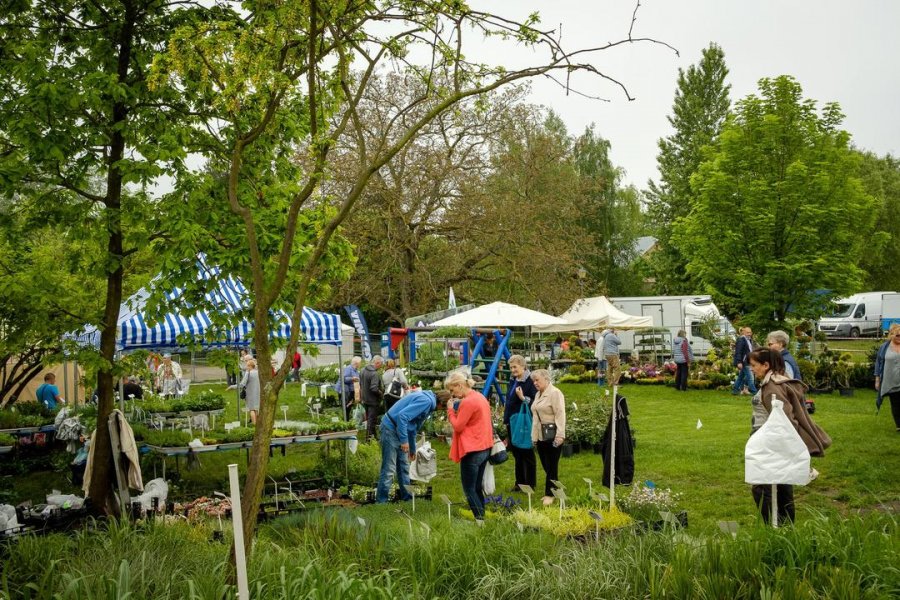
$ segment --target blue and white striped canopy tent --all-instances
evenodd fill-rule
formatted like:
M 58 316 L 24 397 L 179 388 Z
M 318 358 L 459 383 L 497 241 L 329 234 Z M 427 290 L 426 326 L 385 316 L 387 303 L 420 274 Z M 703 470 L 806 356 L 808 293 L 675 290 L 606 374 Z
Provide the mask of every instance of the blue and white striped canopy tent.
M 209 313 L 215 311 L 228 315 L 234 315 L 243 309 L 250 294 L 239 280 L 230 276 L 219 279 L 215 288 L 205 294 L 206 302 L 212 307 L 211 311 L 195 311 L 189 314 L 173 312 L 164 315 L 153 326 L 144 310 L 150 294 L 145 287 L 133 295 L 121 306 L 117 335 L 117 349 L 121 351 L 143 348 L 159 348 L 178 347 L 184 345 L 180 340 L 189 337 L 207 346 L 229 346 L 248 345 L 253 328 L 251 321 L 242 318 L 235 326 L 219 331 Z M 310 343 L 341 346 L 342 327 L 339 315 L 320 312 L 304 306 L 301 321 L 301 340 Z M 275 311 L 274 318 L 275 324 L 270 334 L 273 339 L 288 339 L 291 331 L 290 316 L 284 311 Z M 99 331 L 93 327 L 76 337 L 80 343 L 99 346 Z M 219 277 L 219 269 L 201 267 L 199 277 L 207 280 Z M 167 300 L 174 301 L 179 299 L 184 290 L 176 289 L 164 294 Z

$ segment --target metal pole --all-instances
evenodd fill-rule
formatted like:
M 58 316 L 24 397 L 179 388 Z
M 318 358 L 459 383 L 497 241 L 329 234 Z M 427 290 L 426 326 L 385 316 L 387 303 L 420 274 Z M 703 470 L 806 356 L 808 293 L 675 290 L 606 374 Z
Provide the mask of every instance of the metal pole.
M 771 484 L 771 521 L 774 528 L 778 528 L 777 493 L 777 484 Z
M 343 378 L 342 351 L 342 345 L 338 345 L 338 376 L 339 380 L 338 382 L 340 393 L 339 397 L 341 403 L 343 416 L 346 422 L 348 418 L 346 402 L 345 384 Z
M 234 533 L 234 540 L 239 600 L 249 600 L 249 593 L 246 560 L 243 532 L 242 514 L 238 470 L 238 464 L 228 464 L 231 493 L 232 518 Z
M 610 496 L 610 510 L 615 509 L 615 461 L 616 441 L 617 419 L 617 381 L 613 387 L 613 399 L 611 417 L 611 432 L 610 455 L 610 478 L 609 482 Z

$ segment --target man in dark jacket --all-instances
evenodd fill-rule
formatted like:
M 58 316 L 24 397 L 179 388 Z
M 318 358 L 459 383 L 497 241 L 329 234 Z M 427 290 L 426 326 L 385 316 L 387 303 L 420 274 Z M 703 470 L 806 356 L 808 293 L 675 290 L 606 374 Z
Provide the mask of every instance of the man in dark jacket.
M 754 349 L 752 338 L 752 331 L 750 327 L 741 327 L 741 336 L 736 340 L 733 358 L 733 363 L 738 372 L 734 384 L 732 392 L 733 395 L 744 394 L 755 394 L 757 390 L 749 364 L 749 355 Z
M 360 372 L 360 380 L 361 402 L 365 406 L 367 423 L 366 441 L 375 436 L 376 421 L 380 407 L 382 403 L 384 390 L 382 379 L 378 371 L 381 367 L 384 359 L 380 356 L 375 356 L 371 362 Z

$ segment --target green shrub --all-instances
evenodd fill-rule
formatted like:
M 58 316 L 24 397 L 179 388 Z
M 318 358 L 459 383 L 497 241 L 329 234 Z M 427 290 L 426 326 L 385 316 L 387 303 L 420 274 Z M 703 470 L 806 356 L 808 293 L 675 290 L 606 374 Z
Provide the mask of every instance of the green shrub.
M 0 433 L 0 446 L 11 446 L 15 445 L 17 441 L 16 437 L 9 434 Z
M 372 440 L 368 443 L 359 443 L 355 454 L 351 453 L 349 457 L 348 477 L 345 479 L 345 468 L 343 452 L 331 446 L 330 451 L 324 444 L 320 450 L 320 458 L 316 474 L 329 482 L 334 481 L 346 484 L 360 484 L 368 486 L 374 486 L 379 478 L 381 463 L 381 448 L 377 441 Z
M 568 374 L 579 376 L 586 372 L 586 367 L 582 364 L 572 364 L 568 369 Z
M 172 403 L 172 411 L 176 412 L 189 411 L 195 412 L 219 410 L 225 407 L 225 399 L 222 394 L 206 390 L 195 395 L 191 394 L 176 400 Z

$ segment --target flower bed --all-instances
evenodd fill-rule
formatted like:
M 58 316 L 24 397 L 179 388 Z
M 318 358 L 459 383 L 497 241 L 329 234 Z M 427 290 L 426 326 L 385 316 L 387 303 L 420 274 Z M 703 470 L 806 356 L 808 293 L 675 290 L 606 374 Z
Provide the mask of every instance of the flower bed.
M 598 530 L 602 532 L 609 532 L 627 527 L 633 524 L 633 519 L 627 514 L 618 510 L 594 510 L 602 516 L 602 520 L 596 521 L 589 513 L 588 508 L 563 508 L 561 517 L 559 508 L 555 506 L 536 508 L 532 511 L 524 510 L 515 511 L 509 518 L 526 528 L 544 531 L 560 537 L 583 539 L 592 538 Z

